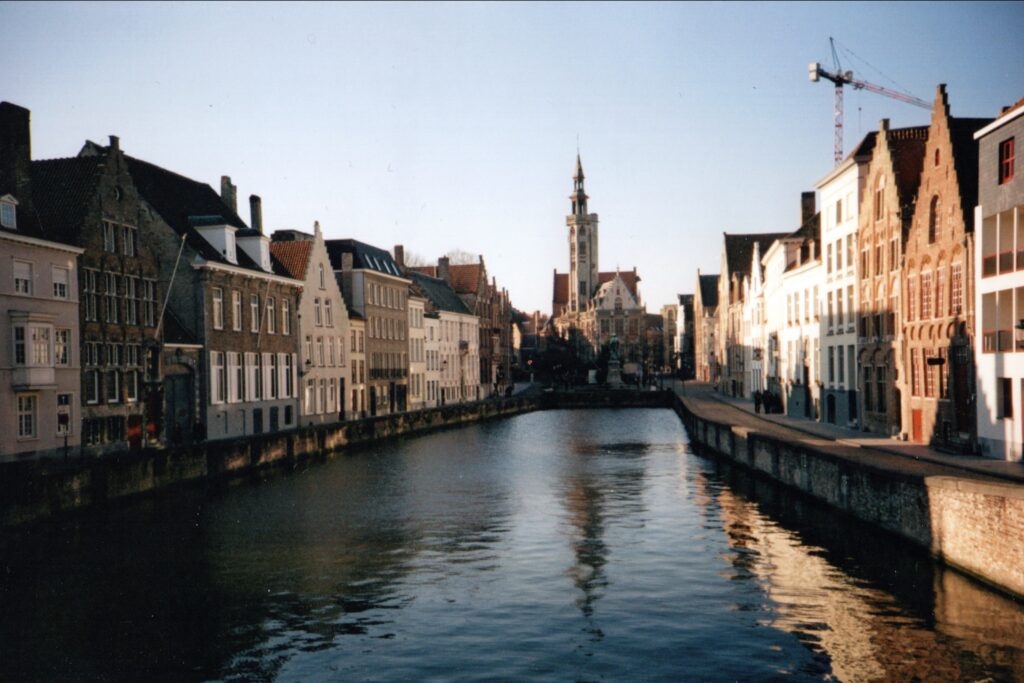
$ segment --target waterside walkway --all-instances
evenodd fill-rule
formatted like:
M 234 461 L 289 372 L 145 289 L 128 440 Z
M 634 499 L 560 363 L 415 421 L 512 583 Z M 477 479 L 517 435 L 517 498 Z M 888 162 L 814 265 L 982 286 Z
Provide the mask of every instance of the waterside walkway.
M 949 476 L 972 476 L 1009 483 L 1024 484 L 1024 463 L 1002 461 L 984 457 L 947 454 L 921 444 L 900 441 L 838 426 L 779 414 L 755 413 L 753 401 L 724 396 L 713 390 L 709 384 L 692 381 L 677 382 L 672 386 L 692 412 L 706 419 L 761 432 L 790 442 L 803 442 L 820 449 L 825 449 L 836 455 L 847 455 L 860 461 L 872 461 L 884 468 L 895 468 L 909 474 Z

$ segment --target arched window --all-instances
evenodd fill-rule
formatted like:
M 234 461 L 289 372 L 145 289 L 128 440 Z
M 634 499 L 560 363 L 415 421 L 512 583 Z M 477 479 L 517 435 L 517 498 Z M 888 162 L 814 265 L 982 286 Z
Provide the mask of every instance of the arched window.
M 617 296 L 614 301 L 614 307 L 615 311 L 621 311 L 623 307 L 622 300 L 622 298 Z
M 940 162 L 940 150 L 936 149 L 934 153 L 934 166 L 938 166 Z
M 941 226 L 941 222 L 939 198 L 936 194 L 932 199 L 930 204 L 929 215 L 928 243 L 934 243 L 938 237 Z

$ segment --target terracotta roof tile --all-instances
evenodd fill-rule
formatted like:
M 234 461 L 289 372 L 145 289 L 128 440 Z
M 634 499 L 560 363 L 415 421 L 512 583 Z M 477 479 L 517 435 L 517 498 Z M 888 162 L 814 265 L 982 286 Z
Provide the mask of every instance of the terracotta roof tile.
M 449 266 L 449 271 L 452 289 L 461 294 L 478 292 L 482 274 L 482 264 L 476 263 L 474 264 L 462 264 Z
M 293 240 L 291 241 L 273 241 L 270 246 L 271 254 L 277 259 L 292 278 L 305 281 L 312 245 L 312 240 Z

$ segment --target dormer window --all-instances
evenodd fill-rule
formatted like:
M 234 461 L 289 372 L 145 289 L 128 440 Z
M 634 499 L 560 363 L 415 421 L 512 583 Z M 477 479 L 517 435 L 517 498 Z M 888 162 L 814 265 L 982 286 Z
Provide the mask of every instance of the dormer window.
M 224 255 L 229 262 L 233 263 L 237 263 L 235 237 L 232 231 L 228 231 L 226 235 L 225 251 Z
M 0 226 L 13 230 L 17 230 L 16 219 L 16 211 L 17 201 L 10 195 L 6 195 L 0 199 Z

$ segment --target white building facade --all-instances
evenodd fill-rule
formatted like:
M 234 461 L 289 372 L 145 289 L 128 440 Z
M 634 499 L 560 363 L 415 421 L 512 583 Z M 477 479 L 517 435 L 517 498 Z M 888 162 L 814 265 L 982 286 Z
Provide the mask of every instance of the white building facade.
M 985 455 L 1006 460 L 1020 461 L 1024 452 L 1024 183 L 1023 172 L 1017 170 L 1016 153 L 1018 138 L 1024 141 L 1024 101 L 1020 103 L 974 135 L 979 145 L 979 193 L 974 222 L 980 238 L 975 253 L 976 292 L 975 339 L 974 352 L 977 371 L 977 436 L 980 449 Z
M 824 266 L 822 270 L 820 312 L 821 363 L 819 369 L 822 385 L 821 421 L 855 428 L 858 423 L 857 370 L 856 363 L 858 288 L 856 268 L 858 213 L 874 139 L 872 132 L 846 160 L 817 183 L 821 211 L 821 254 Z

